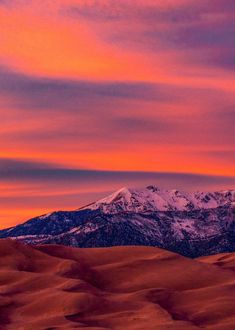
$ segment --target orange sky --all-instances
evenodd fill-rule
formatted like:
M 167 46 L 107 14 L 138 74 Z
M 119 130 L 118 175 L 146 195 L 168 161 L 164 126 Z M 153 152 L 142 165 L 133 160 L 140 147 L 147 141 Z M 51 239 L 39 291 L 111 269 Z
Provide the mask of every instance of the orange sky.
M 134 185 L 159 184 L 170 188 L 201 189 L 216 189 L 233 188 L 235 181 L 234 150 L 235 92 L 235 5 L 232 0 L 166 1 L 92 1 L 66 0 L 45 1 L 5 0 L 0 2 L 0 105 L 1 124 L 0 141 L 0 227 L 10 226 L 35 215 L 55 209 L 76 208 L 111 191 L 124 185 Z

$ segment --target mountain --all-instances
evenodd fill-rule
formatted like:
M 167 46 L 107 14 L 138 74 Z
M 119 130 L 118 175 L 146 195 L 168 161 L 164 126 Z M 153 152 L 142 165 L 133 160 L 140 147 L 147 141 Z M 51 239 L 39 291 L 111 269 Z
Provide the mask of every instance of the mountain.
M 11 238 L 21 240 L 33 244 L 60 244 L 78 247 L 104 247 L 120 245 L 138 245 L 155 246 L 179 253 L 185 256 L 194 257 L 219 253 L 235 251 L 235 191 L 205 192 L 188 193 L 175 190 L 162 190 L 152 185 L 144 189 L 130 189 L 124 188 L 101 200 L 74 211 L 60 211 L 37 217 L 15 227 L 0 231 L 0 238 Z
M 161 249 L 149 247 L 121 247 L 89 249 L 83 249 L 52 245 L 29 246 L 16 241 L 1 239 L 0 244 L 0 273 L 1 289 L 0 328 L 4 330 L 80 329 L 101 330 L 109 329 L 118 330 L 195 330 L 199 329 L 218 330 L 230 330 L 235 329 L 235 297 L 234 293 L 235 279 L 235 254 L 225 254 L 199 259 L 190 259 Z
M 154 186 L 149 186 L 144 189 L 133 189 L 123 188 L 107 197 L 89 205 L 81 209 L 101 210 L 105 213 L 112 213 L 127 212 L 140 213 L 162 211 L 188 211 L 206 209 L 213 209 L 230 204 L 235 204 L 235 191 L 231 190 L 216 192 L 197 192 L 193 193 L 181 192 L 177 190 L 164 190 Z

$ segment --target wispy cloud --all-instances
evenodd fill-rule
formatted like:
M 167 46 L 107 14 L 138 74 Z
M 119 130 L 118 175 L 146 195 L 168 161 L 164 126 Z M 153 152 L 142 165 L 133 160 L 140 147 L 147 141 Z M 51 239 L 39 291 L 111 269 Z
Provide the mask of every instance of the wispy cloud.
M 64 166 L 49 163 L 16 159 L 8 159 L 0 158 L 0 180 L 8 181 L 13 180 L 13 181 L 18 180 L 24 182 L 29 180 L 38 181 L 44 180 L 45 187 L 55 180 L 58 184 L 58 190 L 61 184 L 65 184 L 71 180 L 77 184 L 79 190 L 79 184 L 84 185 L 88 185 L 93 184 L 94 188 L 99 184 L 108 182 L 109 185 L 112 181 L 114 185 L 120 184 L 120 186 L 124 183 L 129 183 L 134 186 L 142 184 L 154 184 L 171 189 L 177 187 L 182 189 L 183 187 L 188 190 L 192 190 L 199 189 L 203 187 L 206 189 L 214 189 L 214 187 L 218 182 L 221 186 L 225 187 L 231 184 L 235 184 L 235 177 L 231 176 L 202 175 L 190 173 L 156 172 L 134 171 L 113 171 L 63 167 Z
M 87 110 L 87 105 L 92 106 L 97 106 L 101 103 L 103 103 L 109 99 L 114 101 L 119 100 L 132 99 L 141 101 L 154 100 L 160 102 L 166 102 L 177 98 L 177 94 L 168 84 L 156 84 L 144 82 L 102 82 L 98 82 L 60 79 L 40 78 L 25 75 L 10 71 L 3 68 L 0 71 L 0 95 L 7 97 L 9 96 L 13 103 L 16 107 L 31 110 L 32 108 L 39 109 L 55 109 L 59 111 L 62 109 L 78 111 L 83 109 Z
M 151 50 L 157 54 L 160 52 L 171 51 L 180 52 L 184 57 L 184 51 L 187 51 L 187 56 L 184 60 L 200 65 L 220 67 L 226 69 L 234 69 L 235 20 L 235 6 L 233 1 L 225 1 L 219 0 L 213 1 L 213 6 L 211 1 L 200 0 L 196 2 L 188 1 L 173 5 L 164 5 L 157 2 L 149 2 L 145 4 L 139 0 L 135 3 L 118 1 L 114 6 L 110 3 L 100 1 L 95 4 L 87 4 L 79 3 L 75 6 L 68 6 L 64 10 L 64 14 L 70 15 L 73 19 L 85 19 L 94 22 L 101 27 L 102 35 L 109 42 L 118 43 L 120 47 L 137 47 L 140 51 L 147 50 Z M 114 27 L 106 30 L 107 24 Z M 133 24 L 124 24 L 129 21 Z
M 50 1 L 0 0 L 1 41 L 0 46 L 0 116 L 1 120 L 0 141 L 1 158 L 0 165 L 0 195 L 5 208 L 0 214 L 12 211 L 12 220 L 18 210 L 25 210 L 27 202 L 35 210 L 56 208 L 64 203 L 64 208 L 82 204 L 124 185 L 142 185 L 155 183 L 161 186 L 206 189 L 230 187 L 234 184 L 235 171 L 233 157 L 235 146 L 234 124 L 235 94 L 234 62 L 235 48 L 235 2 L 231 0 L 179 0 L 157 1 L 151 0 L 123 1 L 96 1 L 66 0 Z M 43 195 L 48 194 L 48 201 Z

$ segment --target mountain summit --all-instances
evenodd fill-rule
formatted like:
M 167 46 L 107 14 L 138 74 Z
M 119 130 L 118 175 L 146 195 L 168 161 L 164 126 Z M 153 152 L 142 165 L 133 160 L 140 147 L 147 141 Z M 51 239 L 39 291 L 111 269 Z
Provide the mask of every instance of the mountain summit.
M 230 190 L 215 192 L 199 192 L 191 193 L 174 190 L 164 190 L 152 185 L 142 189 L 133 189 L 123 188 L 100 200 L 74 211 L 57 211 L 31 219 L 21 225 L 0 231 L 0 238 L 11 238 L 34 244 L 60 244 L 79 247 L 102 247 L 128 245 L 139 245 L 154 246 L 170 250 L 191 257 L 235 251 L 235 191 Z
M 143 212 L 170 211 L 187 211 L 205 209 L 213 209 L 233 203 L 235 203 L 235 191 L 231 190 L 215 192 L 201 192 L 189 193 L 176 190 L 164 190 L 154 186 L 149 186 L 143 189 L 130 189 L 125 187 L 102 199 L 81 209 L 88 209 L 95 210 L 99 209 L 106 213 L 132 212 L 136 213 Z

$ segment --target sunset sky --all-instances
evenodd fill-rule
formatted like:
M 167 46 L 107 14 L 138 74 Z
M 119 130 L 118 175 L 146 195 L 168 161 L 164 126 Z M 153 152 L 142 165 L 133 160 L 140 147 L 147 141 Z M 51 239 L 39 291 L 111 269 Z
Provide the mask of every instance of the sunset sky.
M 10 226 L 34 216 L 58 209 L 75 209 L 124 186 L 143 186 L 153 184 L 168 188 L 178 188 L 188 190 L 207 190 L 235 188 L 235 0 L 116 0 L 84 1 L 78 0 L 0 0 L 0 113 L 1 117 L 0 146 L 0 227 Z

